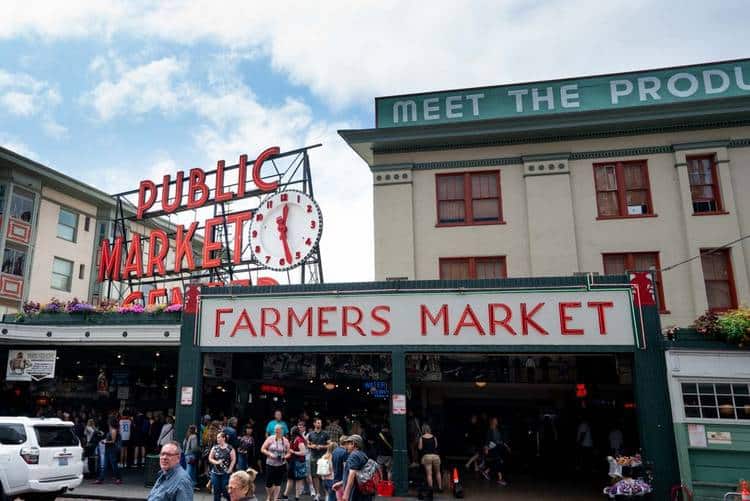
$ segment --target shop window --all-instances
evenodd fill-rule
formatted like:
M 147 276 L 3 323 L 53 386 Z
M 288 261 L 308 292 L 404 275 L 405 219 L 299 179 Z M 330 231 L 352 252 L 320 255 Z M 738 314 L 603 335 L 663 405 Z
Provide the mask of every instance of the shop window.
M 2 272 L 5 273 L 20 276 L 24 276 L 26 252 L 21 250 L 10 247 L 6 247 L 4 251 L 4 256 L 2 268 Z
M 73 262 L 71 261 L 55 257 L 53 262 L 52 281 L 51 286 L 55 289 L 70 292 L 71 288 L 73 269 Z
M 658 252 L 634 252 L 632 253 L 613 253 L 603 254 L 603 262 L 604 274 L 608 275 L 627 274 L 631 272 L 655 270 L 654 276 L 656 281 L 655 288 L 659 305 L 660 311 L 665 312 L 666 306 Z
M 61 207 L 59 213 L 58 219 L 57 234 L 58 237 L 68 241 L 75 242 L 77 230 L 78 215 L 75 213 Z
M 737 299 L 730 256 L 728 248 L 719 250 L 706 250 L 702 251 L 701 259 L 709 311 L 722 311 L 737 308 Z
M 686 418 L 707 419 L 742 420 L 750 420 L 750 386 L 746 383 L 727 383 L 691 382 L 681 384 L 684 413 Z
M 11 217 L 27 222 L 31 221 L 34 203 L 34 195 L 17 188 L 14 188 L 11 201 L 10 214 Z
M 723 212 L 723 208 L 720 193 L 717 164 L 713 155 L 707 156 L 688 157 L 687 159 L 689 180 L 694 213 L 699 214 Z
M 632 162 L 619 162 L 594 165 L 594 173 L 598 214 L 599 218 L 616 218 L 650 216 L 654 215 L 652 206 L 647 164 L 644 160 Z
M 492 279 L 503 278 L 507 276 L 506 260 L 505 257 L 471 257 L 467 258 L 442 258 L 439 261 L 440 280 Z
M 502 222 L 500 187 L 500 171 L 453 174 L 441 174 L 436 176 L 438 225 L 458 225 L 489 224 Z

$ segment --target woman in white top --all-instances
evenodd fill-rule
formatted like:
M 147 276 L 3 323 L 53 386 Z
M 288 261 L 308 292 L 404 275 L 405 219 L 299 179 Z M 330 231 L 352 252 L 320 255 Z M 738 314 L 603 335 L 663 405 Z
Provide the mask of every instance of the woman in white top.
M 174 433 L 175 435 L 174 426 L 174 419 L 170 416 L 168 416 L 165 423 L 162 427 L 157 443 L 160 449 L 164 445 L 174 440 Z

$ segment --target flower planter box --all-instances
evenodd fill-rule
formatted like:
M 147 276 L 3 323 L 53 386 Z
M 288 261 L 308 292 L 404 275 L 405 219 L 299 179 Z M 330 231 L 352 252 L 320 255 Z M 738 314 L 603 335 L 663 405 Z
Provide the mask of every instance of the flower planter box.
M 107 313 L 87 312 L 85 313 L 41 313 L 33 315 L 18 317 L 14 315 L 3 315 L 3 323 L 22 323 L 32 325 L 67 325 L 82 324 L 105 325 L 162 324 L 181 324 L 181 312 L 141 313 Z

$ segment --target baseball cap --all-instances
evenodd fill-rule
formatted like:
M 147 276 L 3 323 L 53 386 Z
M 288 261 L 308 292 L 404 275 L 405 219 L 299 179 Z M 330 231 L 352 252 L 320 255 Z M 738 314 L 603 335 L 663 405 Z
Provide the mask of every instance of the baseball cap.
M 343 435 L 341 435 L 339 439 L 339 443 L 342 444 L 344 444 L 351 441 L 349 438 L 349 436 Z
M 357 434 L 353 434 L 355 435 L 350 435 L 347 439 L 348 442 L 352 442 L 357 448 L 362 449 L 364 446 L 364 442 L 361 436 Z

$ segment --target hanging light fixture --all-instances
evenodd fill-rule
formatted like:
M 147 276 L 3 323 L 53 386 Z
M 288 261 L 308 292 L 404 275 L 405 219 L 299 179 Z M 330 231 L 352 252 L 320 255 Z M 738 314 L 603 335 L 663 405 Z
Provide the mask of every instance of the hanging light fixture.
M 330 391 L 336 388 L 336 386 L 334 383 L 330 382 L 324 382 L 323 385 L 325 389 Z
M 486 381 L 482 380 L 478 380 L 474 382 L 474 384 L 477 388 L 482 389 L 486 387 L 488 383 Z

